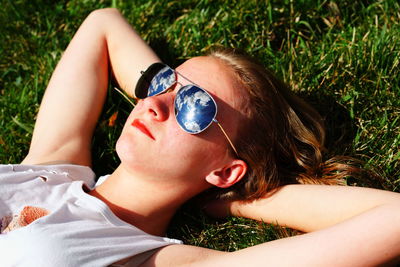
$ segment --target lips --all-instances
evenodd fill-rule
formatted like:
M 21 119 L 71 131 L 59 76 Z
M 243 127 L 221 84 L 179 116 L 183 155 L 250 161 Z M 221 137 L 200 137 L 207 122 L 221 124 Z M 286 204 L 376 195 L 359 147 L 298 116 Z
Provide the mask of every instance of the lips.
M 135 127 L 152 139 L 155 140 L 154 136 L 152 134 L 147 128 L 139 119 L 135 119 L 132 123 L 131 125 Z

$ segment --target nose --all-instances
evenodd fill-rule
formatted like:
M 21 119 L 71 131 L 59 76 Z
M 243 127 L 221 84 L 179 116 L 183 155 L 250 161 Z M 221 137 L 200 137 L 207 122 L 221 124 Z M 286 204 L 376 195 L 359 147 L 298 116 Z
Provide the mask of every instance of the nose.
M 161 94 L 163 95 L 159 95 L 145 98 L 143 101 L 142 105 L 145 110 L 145 115 L 149 117 L 150 119 L 158 121 L 164 121 L 168 119 L 170 113 L 170 109 L 168 104 L 170 99 L 168 98 L 170 98 L 169 94 Z

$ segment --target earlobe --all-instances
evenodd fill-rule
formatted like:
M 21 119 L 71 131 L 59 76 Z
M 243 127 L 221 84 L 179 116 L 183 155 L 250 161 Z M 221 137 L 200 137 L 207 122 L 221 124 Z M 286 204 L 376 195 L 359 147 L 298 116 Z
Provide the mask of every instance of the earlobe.
M 233 185 L 241 180 L 244 176 L 247 171 L 247 165 L 243 160 L 235 159 L 230 162 L 229 165 L 224 166 L 224 167 L 217 170 L 212 171 L 209 175 L 206 176 L 206 181 L 211 184 L 215 186 L 223 188 L 227 188 Z

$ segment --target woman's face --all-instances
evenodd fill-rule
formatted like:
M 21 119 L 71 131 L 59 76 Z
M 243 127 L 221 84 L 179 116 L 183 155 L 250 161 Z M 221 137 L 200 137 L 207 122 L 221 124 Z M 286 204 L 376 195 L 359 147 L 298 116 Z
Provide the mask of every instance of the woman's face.
M 176 91 L 181 85 L 177 85 L 175 89 L 163 94 L 140 100 L 129 116 L 117 144 L 117 151 L 122 163 L 134 172 L 157 179 L 177 179 L 193 181 L 196 177 L 204 177 L 211 171 L 219 167 L 234 155 L 228 142 L 217 124 L 213 123 L 204 131 L 199 134 L 192 135 L 182 130 L 177 123 L 174 114 L 174 100 Z M 185 62 L 176 69 L 182 75 L 208 91 L 214 98 L 218 107 L 218 112 L 216 118 L 221 124 L 231 139 L 235 143 L 239 123 L 240 113 L 237 109 L 242 94 L 231 70 L 219 60 L 211 57 L 196 57 Z M 178 82 L 184 85 L 190 83 L 178 75 Z

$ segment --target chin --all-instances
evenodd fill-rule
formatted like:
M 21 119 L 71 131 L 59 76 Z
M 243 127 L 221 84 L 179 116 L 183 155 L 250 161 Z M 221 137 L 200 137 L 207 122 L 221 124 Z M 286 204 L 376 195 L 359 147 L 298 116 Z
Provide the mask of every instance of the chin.
M 148 168 L 147 164 L 153 161 L 148 158 L 148 154 L 145 148 L 139 144 L 135 143 L 129 135 L 123 135 L 119 137 L 116 143 L 116 152 L 120 160 L 121 164 L 125 166 L 125 168 L 136 171 L 145 171 L 146 168 Z
M 134 163 L 137 159 L 135 155 L 135 149 L 133 146 L 132 142 L 131 142 L 122 136 L 120 136 L 116 143 L 116 152 L 122 164 L 122 162 Z

